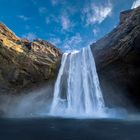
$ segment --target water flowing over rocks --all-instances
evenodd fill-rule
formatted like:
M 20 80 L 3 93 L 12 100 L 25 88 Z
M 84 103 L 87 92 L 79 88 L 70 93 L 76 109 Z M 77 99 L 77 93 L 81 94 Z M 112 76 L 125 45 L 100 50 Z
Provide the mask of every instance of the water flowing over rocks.
M 133 105 L 140 109 L 140 55 L 140 7 L 139 7 L 135 9 L 122 12 L 120 16 L 120 22 L 118 26 L 111 32 L 101 39 L 91 45 L 92 50 L 94 54 L 95 59 L 98 73 L 104 95 L 107 101 L 106 103 L 110 106 L 113 104 L 115 106 L 120 105 L 125 107 L 129 107 L 133 102 Z M 131 103 L 129 101 L 130 99 Z
M 62 60 L 61 65 L 55 85 L 54 94 L 51 110 L 50 109 L 50 114 L 54 116 L 73 117 L 106 117 L 105 113 L 106 109 L 104 102 L 104 101 L 100 87 L 98 76 L 96 70 L 96 68 L 93 55 L 89 46 L 88 48 L 84 48 L 79 51 L 72 51 L 68 53 L 64 53 L 62 57 Z M 86 60 L 88 60 L 88 63 L 86 63 Z M 66 90 L 63 89 L 65 88 Z

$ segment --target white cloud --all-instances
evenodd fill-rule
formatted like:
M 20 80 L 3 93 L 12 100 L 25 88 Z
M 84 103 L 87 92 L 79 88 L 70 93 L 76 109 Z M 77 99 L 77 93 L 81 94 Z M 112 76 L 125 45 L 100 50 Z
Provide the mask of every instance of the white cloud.
M 60 21 L 59 18 L 53 15 L 50 15 L 46 17 L 45 20 L 46 24 L 48 24 L 52 22 L 54 22 L 58 23 Z
M 50 40 L 49 38 L 50 42 L 56 46 L 60 45 L 61 43 L 61 42 L 60 38 L 50 38 Z
M 71 26 L 72 24 L 70 20 L 67 15 L 62 15 L 61 18 L 61 25 L 63 30 L 68 30 Z
M 22 34 L 22 38 L 25 38 L 31 41 L 32 41 L 37 38 L 36 34 L 31 32 L 28 33 L 23 35 Z
M 59 20 L 57 22 L 61 24 L 62 30 L 60 31 L 69 31 L 73 28 L 71 27 L 74 27 L 76 23 L 73 23 L 73 21 L 71 21 L 71 14 L 75 11 L 73 10 L 72 12 L 71 8 L 65 8 L 65 9 L 61 11 L 61 13 L 60 17 L 56 18 Z
M 107 17 L 111 15 L 112 9 L 112 5 L 109 3 L 108 3 L 105 5 L 95 5 L 94 3 L 90 3 L 90 4 L 86 6 L 83 10 L 83 14 L 82 19 L 85 20 L 86 24 L 87 25 L 96 24 L 94 23 L 99 23 L 99 24 L 103 22 Z
M 52 6 L 56 6 L 60 4 L 61 5 L 65 6 L 64 9 L 68 7 L 66 5 L 69 3 L 68 0 L 50 0 L 52 5 Z
M 39 9 L 39 13 L 43 14 L 47 12 L 47 8 L 43 7 L 40 7 Z
M 29 25 L 25 25 L 25 29 L 28 30 L 30 29 L 30 26 Z
M 50 15 L 45 18 L 46 25 L 47 24 L 51 24 L 49 23 L 54 22 L 60 25 L 62 30 L 60 31 L 67 31 L 72 27 L 73 27 L 74 24 L 71 22 L 69 16 L 67 14 L 63 14 L 57 17 L 53 15 Z
M 31 0 L 34 5 L 37 5 L 37 0 Z
M 45 20 L 46 24 L 49 24 L 51 22 L 49 17 L 46 17 Z
M 30 18 L 23 15 L 21 15 L 17 16 L 17 17 L 25 21 L 29 20 Z
M 52 5 L 54 6 L 58 4 L 58 0 L 51 0 Z
M 95 37 L 99 32 L 99 30 L 95 28 L 92 30 L 92 31 Z
M 70 38 L 66 38 L 64 42 L 65 42 L 62 46 L 66 49 L 70 49 L 77 48 L 78 45 L 81 44 L 82 40 L 82 38 L 80 34 L 79 33 L 75 33 L 77 34 L 75 35 Z
M 136 7 L 140 6 L 140 0 L 136 0 L 136 2 L 135 0 L 131 8 L 131 9 L 138 8 Z
M 50 38 L 49 41 L 50 42 L 56 46 L 61 48 L 65 50 L 78 49 L 79 47 L 80 45 L 81 47 L 82 42 L 82 38 L 80 34 L 78 33 L 76 33 L 76 34 L 70 37 L 67 36 L 63 41 L 59 38 L 55 37 L 57 38 L 54 37 Z

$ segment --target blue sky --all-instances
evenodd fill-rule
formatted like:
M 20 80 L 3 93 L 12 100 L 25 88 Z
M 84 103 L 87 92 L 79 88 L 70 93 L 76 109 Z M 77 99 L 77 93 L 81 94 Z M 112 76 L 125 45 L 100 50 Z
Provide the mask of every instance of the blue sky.
M 27 38 L 31 40 L 35 38 L 39 38 L 50 41 L 63 51 L 71 49 L 77 49 L 85 47 L 99 39 L 109 32 L 115 27 L 116 27 L 119 21 L 119 16 L 120 12 L 129 9 L 136 7 L 140 4 L 140 0 L 0 0 L 0 20 L 4 23 L 20 37 Z

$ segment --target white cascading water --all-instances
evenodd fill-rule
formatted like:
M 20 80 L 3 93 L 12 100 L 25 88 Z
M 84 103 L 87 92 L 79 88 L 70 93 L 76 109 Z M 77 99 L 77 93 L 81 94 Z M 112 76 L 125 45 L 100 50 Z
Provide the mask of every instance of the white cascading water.
M 54 95 L 50 112 L 51 115 L 56 116 L 64 116 L 70 117 L 68 116 L 80 117 L 84 116 L 89 117 L 101 117 L 105 116 L 105 106 L 103 96 L 100 87 L 98 76 L 96 70 L 95 62 L 90 47 L 86 47 L 88 48 L 84 48 L 80 51 L 73 51 L 68 53 L 64 53 L 62 57 L 61 65 L 55 85 L 54 94 Z

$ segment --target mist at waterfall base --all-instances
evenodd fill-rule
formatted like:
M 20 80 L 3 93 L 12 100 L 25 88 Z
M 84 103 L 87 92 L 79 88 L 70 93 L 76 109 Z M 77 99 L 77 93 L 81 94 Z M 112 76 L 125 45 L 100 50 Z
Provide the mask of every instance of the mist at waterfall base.
M 81 119 L 96 118 L 116 118 L 114 119 L 126 118 L 127 114 L 126 110 L 120 107 L 114 108 L 109 108 L 106 106 L 100 86 L 93 55 L 89 47 L 88 48 L 84 48 L 80 51 L 73 51 L 64 53 L 62 57 L 61 66 L 59 70 L 58 77 L 53 88 L 52 84 L 46 86 L 39 89 L 26 94 L 12 96 L 10 95 L 3 95 L 0 97 L 1 101 L 0 104 L 0 108 L 4 113 L 4 117 L 17 118 L 43 117 L 52 117 L 75 118 Z M 53 89 L 54 88 L 54 95 L 52 95 Z
M 46 115 L 48 111 L 49 113 L 50 106 L 51 104 L 50 93 L 52 93 L 52 88 L 54 88 L 50 85 L 45 86 L 44 88 L 44 86 L 34 90 L 27 93 L 26 92 L 19 95 L 1 95 L 0 98 L 0 115 L 5 118 L 27 118 L 36 117 L 40 117 L 44 116 L 44 112 Z

